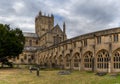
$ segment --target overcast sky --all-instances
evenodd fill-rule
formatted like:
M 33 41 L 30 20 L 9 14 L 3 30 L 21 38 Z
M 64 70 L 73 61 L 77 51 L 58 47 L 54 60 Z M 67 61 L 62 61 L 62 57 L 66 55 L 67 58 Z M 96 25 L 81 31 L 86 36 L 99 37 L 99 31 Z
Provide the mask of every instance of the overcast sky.
M 38 13 L 40 10 L 44 13 L 43 14 L 47 15 L 52 13 L 55 17 L 55 25 L 58 23 L 61 27 L 62 29 L 62 25 L 65 20 L 66 24 L 66 30 L 68 38 L 87 33 L 105 29 L 112 28 L 120 26 L 120 0 L 0 0 L 0 23 L 9 24 L 13 27 L 17 27 L 21 28 L 24 32 L 35 32 L 34 28 L 34 21 L 35 17 Z

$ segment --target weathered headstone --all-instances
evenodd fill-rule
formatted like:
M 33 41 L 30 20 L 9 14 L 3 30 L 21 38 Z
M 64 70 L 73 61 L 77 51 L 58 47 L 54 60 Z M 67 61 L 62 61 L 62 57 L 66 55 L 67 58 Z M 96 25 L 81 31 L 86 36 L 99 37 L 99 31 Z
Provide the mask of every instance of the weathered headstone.
M 116 73 L 111 73 L 110 76 L 113 77 L 117 77 L 119 75 Z
M 69 71 L 64 71 L 66 70 L 62 71 L 59 71 L 58 74 L 61 75 L 68 75 L 72 73 Z
M 103 76 L 107 74 L 108 73 L 104 72 L 98 72 L 94 75 Z

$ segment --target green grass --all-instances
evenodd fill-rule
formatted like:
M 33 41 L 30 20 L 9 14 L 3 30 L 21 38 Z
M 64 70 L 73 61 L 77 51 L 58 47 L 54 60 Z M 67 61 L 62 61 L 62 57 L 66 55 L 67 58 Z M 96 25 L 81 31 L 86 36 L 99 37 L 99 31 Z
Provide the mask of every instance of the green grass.
M 38 77 L 37 78 L 35 70 L 33 73 L 28 72 L 30 71 L 26 69 L 0 69 L 0 84 L 120 84 L 120 76 L 114 77 L 110 76 L 109 74 L 105 76 L 98 76 L 94 74 L 96 73 L 91 73 L 83 71 L 82 72 L 78 71 L 74 71 L 69 75 L 59 75 L 57 74 L 59 70 L 52 70 L 40 71 L 40 76 Z

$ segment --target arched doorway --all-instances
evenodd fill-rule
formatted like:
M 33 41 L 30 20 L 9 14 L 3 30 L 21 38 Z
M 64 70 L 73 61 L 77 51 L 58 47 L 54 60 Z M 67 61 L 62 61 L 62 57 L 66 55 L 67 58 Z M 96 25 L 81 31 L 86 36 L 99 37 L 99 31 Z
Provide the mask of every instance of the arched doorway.
M 110 57 L 109 56 L 109 52 L 106 50 L 100 50 L 97 54 L 96 60 L 97 66 L 97 71 L 106 72 L 108 72 L 109 62 L 108 64 Z

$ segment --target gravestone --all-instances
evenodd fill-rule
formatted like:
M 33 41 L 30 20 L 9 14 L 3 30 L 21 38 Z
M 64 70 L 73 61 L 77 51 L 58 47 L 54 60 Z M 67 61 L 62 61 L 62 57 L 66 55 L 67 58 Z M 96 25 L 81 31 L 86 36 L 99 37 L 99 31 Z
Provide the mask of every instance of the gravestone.
M 94 75 L 103 76 L 107 74 L 108 73 L 104 72 L 98 72 Z
M 120 74 L 115 73 L 111 73 L 110 76 L 112 77 L 116 77 Z
M 68 75 L 72 73 L 69 71 L 63 70 L 65 71 L 59 71 L 58 74 L 61 75 Z

